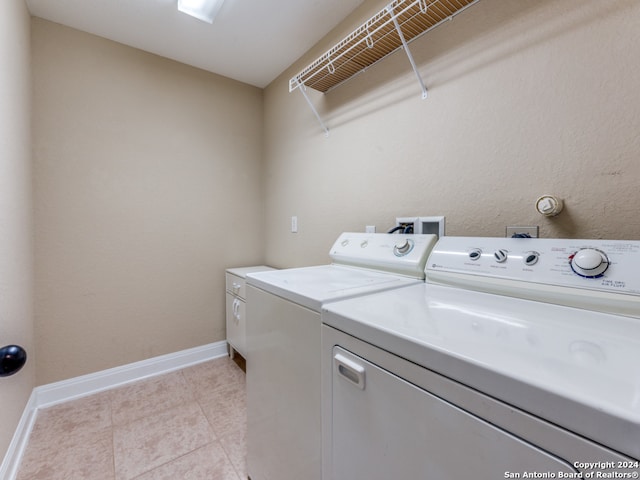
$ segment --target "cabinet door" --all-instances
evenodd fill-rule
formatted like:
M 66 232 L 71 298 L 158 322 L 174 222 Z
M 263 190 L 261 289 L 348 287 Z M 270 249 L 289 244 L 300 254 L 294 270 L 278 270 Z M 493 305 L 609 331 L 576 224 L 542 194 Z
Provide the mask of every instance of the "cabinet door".
M 228 293 L 226 295 L 226 319 L 227 341 L 233 348 L 246 358 L 246 331 L 245 308 L 245 302 L 234 296 Z
M 373 364 L 339 347 L 333 348 L 332 408 L 331 418 L 332 438 L 332 471 L 324 477 L 338 480 L 434 479 L 441 480 L 495 480 L 499 478 L 518 478 L 526 472 L 553 473 L 557 479 L 560 472 L 569 474 L 576 471 L 568 463 L 538 448 Z

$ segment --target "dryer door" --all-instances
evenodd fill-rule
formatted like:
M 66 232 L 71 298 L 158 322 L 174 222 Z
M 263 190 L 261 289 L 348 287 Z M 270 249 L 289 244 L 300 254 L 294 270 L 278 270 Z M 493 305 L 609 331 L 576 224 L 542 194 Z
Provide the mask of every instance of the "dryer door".
M 332 452 L 331 479 L 336 480 L 358 480 L 419 479 L 458 480 L 462 479 L 491 480 L 502 478 L 559 478 L 559 472 L 569 474 L 563 478 L 572 478 L 571 473 L 576 472 L 570 464 L 538 448 L 373 364 L 337 346 L 333 350 L 332 399 Z M 524 476 L 524 472 L 531 474 L 554 474 L 554 476 Z

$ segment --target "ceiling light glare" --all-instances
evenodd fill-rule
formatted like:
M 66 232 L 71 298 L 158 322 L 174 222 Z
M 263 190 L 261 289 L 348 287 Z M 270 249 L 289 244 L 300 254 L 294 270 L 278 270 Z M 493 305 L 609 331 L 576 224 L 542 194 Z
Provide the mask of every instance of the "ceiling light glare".
M 211 24 L 219 11 L 224 1 L 225 0 L 178 0 L 178 10 L 184 13 L 194 17 L 200 20 Z

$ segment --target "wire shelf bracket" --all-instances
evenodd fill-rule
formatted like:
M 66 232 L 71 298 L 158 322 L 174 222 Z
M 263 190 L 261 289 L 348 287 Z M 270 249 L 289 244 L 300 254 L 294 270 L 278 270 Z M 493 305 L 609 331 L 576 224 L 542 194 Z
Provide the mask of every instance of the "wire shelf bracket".
M 295 79 L 297 83 L 297 87 L 300 91 L 314 114 L 325 134 L 325 138 L 329 136 L 329 129 L 322 120 L 317 110 L 313 104 L 306 91 L 306 87 L 304 83 L 300 82 L 298 78 Z
M 422 99 L 426 99 L 428 96 L 428 91 L 422 78 L 409 48 L 407 42 L 403 33 L 397 17 L 394 12 L 393 4 L 389 4 L 386 8 L 393 21 L 394 25 L 406 54 L 414 72 L 421 87 L 422 93 Z M 421 12 L 426 13 L 428 7 L 421 1 L 419 1 Z

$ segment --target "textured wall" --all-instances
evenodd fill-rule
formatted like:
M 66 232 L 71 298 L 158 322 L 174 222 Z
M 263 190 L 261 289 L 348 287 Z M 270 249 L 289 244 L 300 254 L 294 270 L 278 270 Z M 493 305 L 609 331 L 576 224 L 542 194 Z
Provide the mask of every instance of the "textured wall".
M 636 213 L 639 196 L 640 68 L 638 64 L 640 4 L 633 0 L 520 0 L 483 0 L 463 14 L 410 45 L 431 94 L 423 101 L 405 55 L 400 51 L 327 95 L 309 92 L 332 132 L 326 139 L 299 93 L 287 93 L 287 80 L 387 2 L 370 0 L 279 78 L 264 93 L 264 125 L 260 90 L 41 20 L 33 21 L 37 318 L 40 384 L 224 338 L 222 268 L 261 262 L 264 242 L 267 262 L 280 267 L 327 262 L 328 247 L 341 231 L 362 229 L 369 224 L 386 231 L 397 216 L 446 215 L 448 234 L 500 236 L 509 224 L 539 224 L 543 236 L 640 239 L 640 225 Z M 533 208 L 536 197 L 549 192 L 565 199 L 566 209 L 558 218 L 542 218 Z M 289 233 L 291 215 L 298 215 L 300 233 Z
M 32 235 L 30 115 L 30 55 L 29 46 L 30 16 L 21 0 L 0 1 L 0 346 L 16 343 L 23 346 L 29 352 L 26 366 L 14 376 L 0 378 L 0 459 L 3 458 L 35 382 L 35 362 L 32 304 L 33 300 L 33 258 Z
M 260 189 L 262 128 L 262 90 L 43 20 L 33 18 L 36 263 L 36 324 L 39 385 L 225 339 L 224 269 L 262 261 Z
M 288 93 L 287 80 L 388 2 L 370 0 L 269 87 L 265 94 L 265 123 L 267 262 L 280 267 L 326 262 L 330 245 L 341 231 L 363 231 L 365 225 L 376 225 L 381 232 L 392 226 L 396 216 L 445 215 L 448 235 L 504 236 L 506 225 L 540 225 L 541 236 L 640 239 L 638 212 L 640 201 L 640 63 L 640 2 L 633 0 L 518 0 L 483 0 L 451 21 L 412 43 L 410 47 L 429 90 L 429 98 L 421 101 L 419 87 L 404 52 L 398 52 L 326 95 L 308 91 L 332 133 L 326 139 L 299 92 Z M 542 218 L 533 207 L 541 194 L 555 194 L 565 199 L 565 211 L 556 218 Z M 291 215 L 298 215 L 299 234 L 289 232 Z

